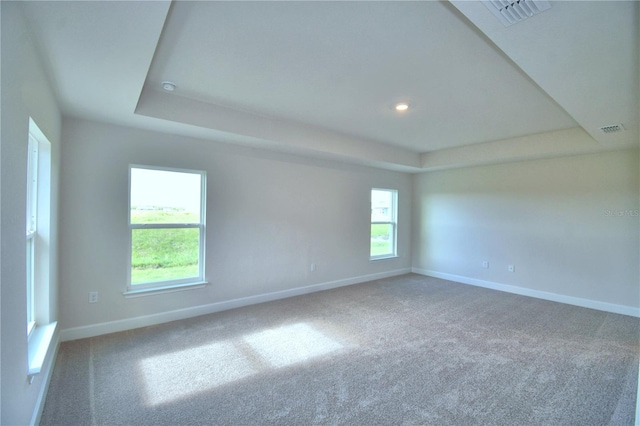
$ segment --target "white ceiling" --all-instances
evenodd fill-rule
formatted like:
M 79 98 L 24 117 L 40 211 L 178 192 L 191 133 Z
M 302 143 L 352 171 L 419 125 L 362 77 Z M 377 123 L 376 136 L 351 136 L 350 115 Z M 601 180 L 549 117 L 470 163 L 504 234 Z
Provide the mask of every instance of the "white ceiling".
M 638 2 L 553 2 L 550 10 L 506 29 L 480 2 L 212 2 L 98 2 L 27 2 L 23 5 L 65 114 L 114 123 L 221 141 L 357 162 L 385 168 L 415 171 L 620 148 L 639 144 Z M 597 128 L 621 122 L 626 131 L 606 136 Z M 160 83 L 166 79 L 178 84 L 175 93 L 162 92 Z M 396 113 L 391 106 L 401 100 L 412 105 L 406 113 Z

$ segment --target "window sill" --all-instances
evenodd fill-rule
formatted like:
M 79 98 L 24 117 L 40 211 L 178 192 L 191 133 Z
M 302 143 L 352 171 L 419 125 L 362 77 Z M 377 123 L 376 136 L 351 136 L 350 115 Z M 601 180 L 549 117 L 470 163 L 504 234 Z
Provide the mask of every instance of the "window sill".
M 53 322 L 42 326 L 36 326 L 32 331 L 28 341 L 28 374 L 31 381 L 33 376 L 41 372 L 46 356 L 49 351 L 57 326 L 57 322 Z
M 204 281 L 200 281 L 202 282 L 197 282 L 181 284 L 178 284 L 161 287 L 138 289 L 127 290 L 122 293 L 125 298 L 131 298 L 169 293 L 180 291 L 198 289 L 203 288 L 210 283 Z
M 374 262 L 384 260 L 390 260 L 399 258 L 399 256 L 397 255 L 387 255 L 389 256 L 385 256 L 370 258 L 370 262 Z

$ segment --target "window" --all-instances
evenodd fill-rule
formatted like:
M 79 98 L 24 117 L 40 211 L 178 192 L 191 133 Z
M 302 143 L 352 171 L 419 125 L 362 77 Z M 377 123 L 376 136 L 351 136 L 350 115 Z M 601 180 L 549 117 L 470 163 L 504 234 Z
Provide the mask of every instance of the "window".
M 52 245 L 50 240 L 51 236 L 51 144 L 32 119 L 30 119 L 27 143 L 26 210 L 26 301 L 27 305 L 26 330 L 29 337 L 29 372 L 39 372 L 38 352 L 49 347 L 42 335 L 49 335 L 55 327 L 55 323 L 50 320 L 50 284 Z
M 52 248 L 51 233 L 51 144 L 32 119 L 30 118 L 27 144 L 26 219 L 26 296 L 27 306 L 26 329 L 28 337 L 28 378 L 30 384 L 34 375 L 40 373 L 57 327 L 57 322 L 53 321 L 50 309 L 51 287 L 51 259 L 54 253 Z
M 388 189 L 371 189 L 371 228 L 370 259 L 372 260 L 396 257 L 397 255 L 396 247 L 397 231 L 397 191 Z
M 206 173 L 201 171 L 156 168 L 152 167 L 132 165 L 130 171 L 129 221 L 131 249 L 128 290 L 125 294 L 178 287 L 204 284 L 205 213 Z
M 35 252 L 37 227 L 38 163 L 38 141 L 30 131 L 28 139 L 27 174 L 27 196 L 26 219 L 26 274 L 27 304 L 27 334 L 30 335 L 35 325 L 35 305 L 34 301 L 35 297 Z

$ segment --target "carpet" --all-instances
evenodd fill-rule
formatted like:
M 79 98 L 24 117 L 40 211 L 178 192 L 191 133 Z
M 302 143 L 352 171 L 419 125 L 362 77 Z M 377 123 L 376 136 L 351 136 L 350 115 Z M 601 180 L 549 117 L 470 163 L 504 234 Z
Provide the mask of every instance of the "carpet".
M 41 425 L 360 425 L 633 425 L 638 381 L 640 319 L 511 294 L 410 274 L 134 330 L 61 343 L 41 421 Z

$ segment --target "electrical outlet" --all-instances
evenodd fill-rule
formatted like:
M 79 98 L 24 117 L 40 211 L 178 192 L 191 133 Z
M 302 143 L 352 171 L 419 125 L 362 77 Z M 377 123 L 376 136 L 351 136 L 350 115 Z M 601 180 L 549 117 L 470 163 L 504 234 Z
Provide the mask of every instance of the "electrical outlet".
M 98 292 L 89 292 L 89 303 L 97 303 L 98 301 Z
M 311 263 L 310 267 L 310 271 L 313 272 L 315 272 L 316 268 L 316 263 Z
M 510 272 L 514 272 L 515 270 L 515 269 L 514 265 L 510 265 L 512 264 L 508 265 L 508 271 Z
M 483 261 L 482 263 L 482 267 L 486 269 L 489 268 L 489 262 L 487 261 Z

